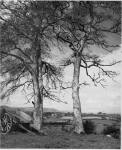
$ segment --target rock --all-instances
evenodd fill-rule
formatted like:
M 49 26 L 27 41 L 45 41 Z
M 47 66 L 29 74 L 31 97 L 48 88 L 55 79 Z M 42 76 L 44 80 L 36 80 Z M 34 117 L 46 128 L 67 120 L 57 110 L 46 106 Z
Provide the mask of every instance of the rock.
M 113 137 L 110 135 L 105 135 L 108 137 Z

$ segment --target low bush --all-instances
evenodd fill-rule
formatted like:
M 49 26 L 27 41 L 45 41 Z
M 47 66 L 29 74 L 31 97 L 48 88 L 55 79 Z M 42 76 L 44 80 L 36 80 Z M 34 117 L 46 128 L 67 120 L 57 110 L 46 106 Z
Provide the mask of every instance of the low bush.
M 110 125 L 112 126 L 106 126 L 108 127 L 104 128 L 103 133 L 105 135 L 110 135 L 115 138 L 118 139 L 120 138 L 120 128 L 118 128 L 114 125 Z
M 95 129 L 96 127 L 94 123 L 95 122 L 93 122 L 89 120 L 85 120 L 87 121 L 83 122 L 84 129 L 86 134 L 90 134 L 95 133 Z

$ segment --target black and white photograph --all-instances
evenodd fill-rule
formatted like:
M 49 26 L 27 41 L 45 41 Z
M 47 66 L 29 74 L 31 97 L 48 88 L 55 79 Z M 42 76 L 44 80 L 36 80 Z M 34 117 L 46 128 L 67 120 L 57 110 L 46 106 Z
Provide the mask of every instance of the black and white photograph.
M 121 86 L 122 82 L 121 77 L 122 60 L 121 35 L 121 11 L 122 1 L 65 1 L 61 0 L 57 1 L 31 0 L 0 0 L 0 148 L 5 149 L 11 148 L 22 149 L 89 149 L 121 149 Z

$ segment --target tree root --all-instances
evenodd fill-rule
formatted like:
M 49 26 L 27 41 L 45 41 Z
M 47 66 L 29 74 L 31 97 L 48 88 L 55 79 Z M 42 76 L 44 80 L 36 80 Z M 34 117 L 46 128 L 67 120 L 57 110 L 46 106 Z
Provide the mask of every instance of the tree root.
M 48 134 L 42 130 L 38 130 L 34 128 L 30 127 L 32 128 L 28 129 L 21 124 L 19 124 L 19 127 L 27 132 L 32 135 L 39 135 L 46 136 Z
M 28 129 L 21 124 L 19 124 L 19 127 L 24 130 L 33 135 L 36 135 L 36 133 Z

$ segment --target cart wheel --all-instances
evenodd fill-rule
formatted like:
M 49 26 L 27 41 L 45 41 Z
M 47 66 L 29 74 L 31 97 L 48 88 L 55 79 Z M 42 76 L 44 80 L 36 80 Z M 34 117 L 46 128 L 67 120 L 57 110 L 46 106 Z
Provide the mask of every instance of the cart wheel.
M 11 131 L 12 127 L 12 120 L 11 116 L 7 113 L 4 113 L 1 118 L 1 130 L 2 134 L 6 134 Z

